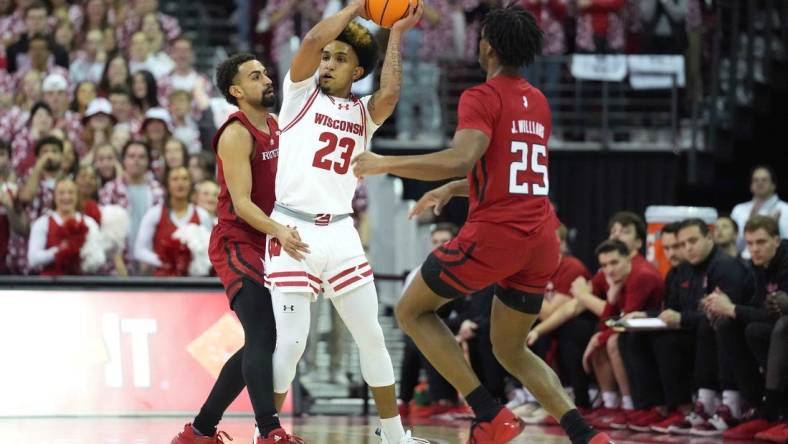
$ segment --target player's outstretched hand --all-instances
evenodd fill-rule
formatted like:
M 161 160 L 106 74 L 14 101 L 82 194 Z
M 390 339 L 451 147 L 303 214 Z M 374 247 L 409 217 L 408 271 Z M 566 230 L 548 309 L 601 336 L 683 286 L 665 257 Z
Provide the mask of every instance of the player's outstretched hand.
M 355 176 L 360 178 L 362 177 L 383 174 L 387 172 L 385 168 L 385 157 L 373 153 L 368 151 L 365 151 L 354 158 L 352 162 L 353 172 Z
M 356 8 L 356 12 L 357 16 L 364 19 L 369 20 L 369 17 L 367 16 L 366 5 L 366 0 L 356 0 L 352 3 L 354 4 Z
M 406 31 L 417 25 L 423 14 L 423 8 L 421 0 L 411 0 L 407 15 L 393 24 L 392 30 L 401 31 Z
M 453 195 L 447 184 L 426 193 L 419 199 L 410 211 L 409 216 L 409 220 L 417 217 L 424 211 L 432 207 L 435 215 L 440 215 L 442 209 L 451 199 Z
M 295 228 L 285 226 L 281 226 L 278 233 L 275 236 L 282 246 L 285 252 L 296 260 L 301 260 L 305 258 L 302 253 L 307 254 L 310 254 L 309 246 L 305 243 L 301 241 L 300 236 Z

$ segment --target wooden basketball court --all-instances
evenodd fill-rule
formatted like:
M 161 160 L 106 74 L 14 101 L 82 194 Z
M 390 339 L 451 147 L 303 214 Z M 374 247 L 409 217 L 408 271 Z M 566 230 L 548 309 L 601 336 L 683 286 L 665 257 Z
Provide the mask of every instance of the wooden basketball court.
M 141 418 L 115 417 L 85 417 L 81 418 L 70 418 L 0 419 L 0 444 L 169 444 L 170 440 L 191 417 Z M 284 422 L 287 428 L 303 436 L 308 444 L 379 444 L 379 439 L 373 434 L 377 423 L 375 419 L 346 416 L 317 416 L 298 418 L 285 418 Z M 426 438 L 437 444 L 463 444 L 467 442 L 469 421 L 443 421 L 427 420 L 409 425 L 417 436 Z M 722 439 L 678 437 L 669 435 L 635 434 L 624 432 L 613 432 L 612 437 L 620 444 L 639 443 L 722 444 Z M 559 427 L 530 427 L 511 444 L 563 444 L 569 442 Z M 226 440 L 227 444 L 247 444 L 251 442 L 253 417 L 234 417 L 223 420 L 220 428 L 232 437 L 233 441 Z

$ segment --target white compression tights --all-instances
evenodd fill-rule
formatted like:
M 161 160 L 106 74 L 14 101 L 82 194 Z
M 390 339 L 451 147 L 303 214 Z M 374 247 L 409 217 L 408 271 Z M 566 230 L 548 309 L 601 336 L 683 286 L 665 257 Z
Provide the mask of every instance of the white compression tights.
M 382 329 L 378 320 L 378 301 L 374 284 L 370 283 L 330 300 L 348 329 L 359 349 L 362 376 L 370 387 L 383 387 L 395 384 L 392 362 L 386 347 Z M 277 342 L 273 357 L 274 377 L 274 391 L 278 393 L 286 393 L 295 376 L 297 365 L 303 354 L 309 333 L 311 293 L 286 293 L 274 288 L 271 293 L 277 328 Z

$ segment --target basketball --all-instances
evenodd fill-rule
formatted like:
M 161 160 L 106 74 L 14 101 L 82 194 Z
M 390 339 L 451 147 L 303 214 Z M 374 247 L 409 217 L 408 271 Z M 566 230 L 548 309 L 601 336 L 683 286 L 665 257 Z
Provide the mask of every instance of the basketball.
M 397 21 L 405 17 L 408 13 L 408 9 L 410 4 L 410 0 L 366 0 L 365 4 L 367 16 L 373 21 L 384 28 L 390 28 Z

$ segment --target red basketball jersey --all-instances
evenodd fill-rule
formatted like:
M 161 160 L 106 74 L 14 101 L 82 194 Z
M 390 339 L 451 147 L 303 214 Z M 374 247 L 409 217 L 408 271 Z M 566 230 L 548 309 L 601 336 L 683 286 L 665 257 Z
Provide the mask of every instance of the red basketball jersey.
M 543 93 L 520 77 L 496 76 L 485 83 L 464 91 L 458 106 L 458 130 L 471 129 L 482 131 L 491 139 L 488 148 L 467 177 L 470 185 L 468 222 L 486 222 L 507 225 L 527 233 L 533 232 L 556 217 L 548 197 L 549 188 L 547 143 L 552 129 L 550 108 Z
M 250 226 L 236 215 L 224 175 L 221 160 L 218 155 L 218 142 L 223 131 L 226 127 L 236 120 L 243 124 L 253 137 L 254 145 L 251 162 L 252 178 L 251 200 L 269 216 L 276 200 L 274 191 L 279 147 L 279 135 L 280 131 L 276 120 L 270 115 L 267 120 L 270 134 L 265 134 L 256 128 L 240 110 L 229 116 L 227 120 L 217 132 L 213 139 L 213 148 L 217 155 L 217 181 L 220 188 L 217 207 L 218 224 L 237 228 L 265 239 L 265 234 L 259 232 Z

